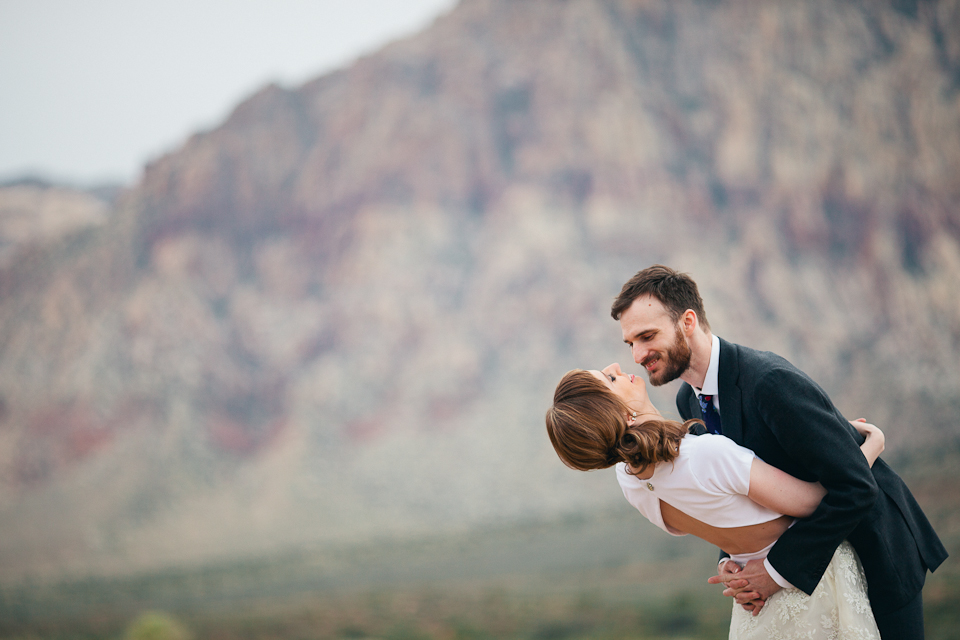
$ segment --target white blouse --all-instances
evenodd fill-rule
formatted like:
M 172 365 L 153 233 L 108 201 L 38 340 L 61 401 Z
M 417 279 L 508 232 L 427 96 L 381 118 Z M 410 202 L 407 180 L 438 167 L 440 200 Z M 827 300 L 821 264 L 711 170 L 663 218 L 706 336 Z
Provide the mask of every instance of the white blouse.
M 771 521 L 783 515 L 757 504 L 748 498 L 750 471 L 755 454 L 721 435 L 705 434 L 699 436 L 687 435 L 682 439 L 677 457 L 673 462 L 657 464 L 653 475 L 650 479 L 640 479 L 627 472 L 625 463 L 616 464 L 617 479 L 628 502 L 636 508 L 651 522 L 671 535 L 687 535 L 664 524 L 660 508 L 660 499 L 691 517 L 718 528 L 729 528 L 753 525 Z

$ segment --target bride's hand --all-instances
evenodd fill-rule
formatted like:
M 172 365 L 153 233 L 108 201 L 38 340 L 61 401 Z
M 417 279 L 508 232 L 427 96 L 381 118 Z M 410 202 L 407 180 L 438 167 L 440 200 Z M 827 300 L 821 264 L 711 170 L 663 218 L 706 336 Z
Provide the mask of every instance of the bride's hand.
M 866 422 L 865 418 L 860 418 L 849 422 L 865 439 L 860 448 L 871 467 L 883 451 L 885 447 L 885 437 L 882 431 L 874 425 Z

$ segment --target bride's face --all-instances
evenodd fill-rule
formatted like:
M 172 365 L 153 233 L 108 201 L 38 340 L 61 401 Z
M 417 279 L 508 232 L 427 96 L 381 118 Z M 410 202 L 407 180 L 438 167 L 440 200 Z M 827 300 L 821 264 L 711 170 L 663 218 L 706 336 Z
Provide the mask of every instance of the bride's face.
M 632 410 L 637 412 L 638 416 L 634 422 L 642 422 L 645 417 L 662 417 L 659 412 L 649 399 L 644 380 L 631 374 L 624 374 L 617 363 L 613 363 L 601 371 L 591 370 L 590 373 L 600 380 Z

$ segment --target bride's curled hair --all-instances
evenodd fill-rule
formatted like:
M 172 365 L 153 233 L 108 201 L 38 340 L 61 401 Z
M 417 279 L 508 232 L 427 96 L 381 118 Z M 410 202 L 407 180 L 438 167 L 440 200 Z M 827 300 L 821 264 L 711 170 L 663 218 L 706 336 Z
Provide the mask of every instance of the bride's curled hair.
M 630 410 L 606 385 L 586 370 L 572 370 L 565 375 L 556 388 L 553 406 L 546 412 L 546 425 L 549 437 L 558 455 L 567 466 L 583 471 L 607 468 L 621 461 L 627 463 L 629 472 L 636 474 L 644 472 L 650 464 L 674 461 L 680 441 L 690 425 L 701 421 L 692 420 L 685 423 L 663 419 L 653 419 L 628 426 L 626 420 Z

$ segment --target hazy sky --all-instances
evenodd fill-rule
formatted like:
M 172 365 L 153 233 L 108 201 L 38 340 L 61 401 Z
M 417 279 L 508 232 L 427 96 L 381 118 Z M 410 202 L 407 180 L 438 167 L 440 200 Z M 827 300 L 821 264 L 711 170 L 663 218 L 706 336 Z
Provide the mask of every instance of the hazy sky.
M 0 181 L 31 174 L 80 184 L 135 180 L 147 160 L 180 145 L 191 132 L 217 125 L 242 100 L 272 80 L 292 87 L 372 51 L 392 40 L 419 30 L 456 4 L 454 0 L 113 0 L 0 0 Z

